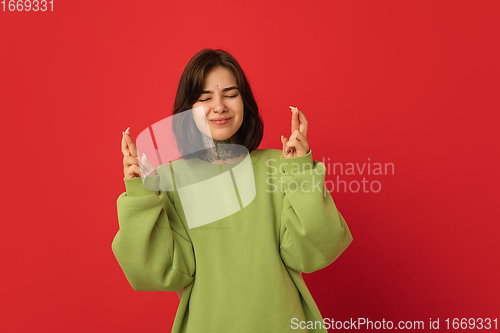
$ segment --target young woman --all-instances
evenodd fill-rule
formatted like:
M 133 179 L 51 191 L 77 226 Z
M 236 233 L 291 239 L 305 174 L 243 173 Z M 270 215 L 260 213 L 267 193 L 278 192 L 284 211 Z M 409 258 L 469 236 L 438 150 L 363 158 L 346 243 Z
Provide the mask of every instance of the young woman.
M 185 156 L 185 158 L 158 167 L 152 176 L 170 181 L 169 190 L 157 190 L 145 187 L 141 175 L 141 164 L 148 163 L 143 156 L 137 157 L 137 149 L 128 130 L 122 135 L 125 191 L 117 200 L 119 229 L 112 243 L 113 252 L 132 287 L 136 290 L 178 291 L 180 301 L 172 332 L 273 332 L 327 332 L 320 324 L 322 317 L 302 277 L 301 272 L 310 273 L 328 266 L 345 250 L 353 239 L 341 214 L 337 209 L 329 192 L 324 190 L 325 165 L 313 160 L 307 140 L 308 123 L 304 114 L 296 108 L 291 108 L 291 136 L 281 138 L 283 149 L 257 149 L 263 136 L 263 125 L 247 79 L 236 60 L 224 50 L 203 49 L 188 62 L 181 77 L 174 105 L 174 116 L 191 109 L 203 110 L 210 133 L 201 131 L 196 140 L 202 140 L 208 148 Z M 211 178 L 205 172 L 215 170 L 221 179 L 212 183 L 209 193 L 205 192 L 188 205 L 179 173 L 186 177 L 206 176 L 208 182 Z M 212 221 L 206 216 L 216 215 L 231 205 L 237 208 Z M 233 198 L 223 189 L 225 180 L 232 185 Z M 195 123 L 193 117 L 184 117 L 181 122 Z M 223 167 L 239 166 L 223 173 Z M 249 167 L 240 167 L 247 160 Z M 231 149 L 237 146 L 247 149 Z

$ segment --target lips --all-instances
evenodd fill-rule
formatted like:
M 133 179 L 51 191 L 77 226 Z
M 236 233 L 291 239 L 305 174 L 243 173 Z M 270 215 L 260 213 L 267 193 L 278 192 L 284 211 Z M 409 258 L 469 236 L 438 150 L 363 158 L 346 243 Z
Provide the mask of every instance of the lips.
M 224 118 L 219 118 L 209 119 L 209 120 L 212 124 L 219 125 L 223 125 L 230 121 L 233 118 L 229 117 L 226 117 Z

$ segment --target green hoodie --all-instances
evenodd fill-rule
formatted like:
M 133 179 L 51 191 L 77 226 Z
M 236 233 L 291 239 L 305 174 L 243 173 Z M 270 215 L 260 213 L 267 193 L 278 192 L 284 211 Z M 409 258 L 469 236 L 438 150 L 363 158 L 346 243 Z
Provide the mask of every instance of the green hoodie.
M 172 332 L 206 333 L 213 332 L 252 332 L 327 332 L 316 323 L 323 319 L 300 273 L 310 273 L 328 266 L 345 250 L 352 240 L 351 233 L 324 184 L 326 169 L 323 163 L 313 161 L 311 150 L 307 155 L 282 159 L 282 151 L 274 149 L 258 149 L 251 152 L 248 164 L 252 166 L 255 183 L 255 197 L 242 187 L 253 188 L 253 184 L 241 180 L 237 169 L 224 175 L 231 175 L 238 204 L 236 211 L 210 223 L 199 225 L 188 223 L 180 199 L 177 172 L 199 175 L 210 170 L 222 175 L 223 171 L 217 164 L 210 164 L 200 159 L 180 160 L 158 167 L 160 183 L 166 180 L 169 184 L 158 185 L 159 191 L 146 188 L 141 178 L 125 179 L 126 192 L 120 195 L 117 201 L 119 228 L 111 246 L 114 254 L 133 289 L 139 291 L 178 291 L 180 302 L 173 326 Z M 201 200 L 197 199 L 201 206 L 225 204 L 231 200 L 214 189 L 214 195 L 207 195 Z M 196 213 L 204 218 L 210 214 L 209 210 Z M 316 329 L 300 329 L 310 327 L 315 322 Z

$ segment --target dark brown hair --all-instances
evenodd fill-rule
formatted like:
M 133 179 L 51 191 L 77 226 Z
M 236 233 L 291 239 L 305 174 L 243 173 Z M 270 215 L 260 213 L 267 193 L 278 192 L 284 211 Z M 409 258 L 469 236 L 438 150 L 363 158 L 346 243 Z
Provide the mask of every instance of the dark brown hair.
M 263 137 L 263 122 L 259 113 L 258 107 L 254 98 L 248 82 L 244 73 L 236 59 L 227 52 L 219 49 L 209 49 L 208 48 L 200 51 L 193 56 L 185 67 L 180 79 L 174 103 L 173 111 L 173 115 L 175 115 L 192 108 L 200 96 L 203 90 L 205 77 L 212 70 L 219 66 L 230 70 L 237 80 L 238 87 L 244 104 L 244 115 L 242 124 L 235 134 L 236 143 L 245 146 L 250 152 L 259 146 Z M 190 150 L 186 147 L 193 146 L 199 146 L 201 137 L 192 117 L 181 117 L 174 117 L 173 127 L 177 139 L 182 135 L 182 140 L 177 140 L 180 150 Z M 198 133 L 198 135 L 186 137 L 186 133 L 177 133 L 176 129 L 188 129 L 193 133 Z M 183 122 L 182 126 L 175 126 L 179 122 Z M 197 141 L 199 145 L 195 145 L 193 140 Z

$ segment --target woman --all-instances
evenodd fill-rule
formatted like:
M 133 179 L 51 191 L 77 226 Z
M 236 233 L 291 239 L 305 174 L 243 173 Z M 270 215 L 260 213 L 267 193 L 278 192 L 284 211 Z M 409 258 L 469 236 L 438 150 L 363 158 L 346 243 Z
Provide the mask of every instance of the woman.
M 154 290 L 177 291 L 181 300 L 171 332 L 327 332 L 320 324 L 322 317 L 302 278 L 301 272 L 310 273 L 328 266 L 345 250 L 352 240 L 348 227 L 337 209 L 329 192 L 324 190 L 325 165 L 313 160 L 307 140 L 307 122 L 304 114 L 291 107 L 292 132 L 290 138 L 282 137 L 283 150 L 257 149 L 263 136 L 263 127 L 255 101 L 245 76 L 236 60 L 225 51 L 206 49 L 197 53 L 188 63 L 181 77 L 174 105 L 174 116 L 191 109 L 203 110 L 210 133 L 201 129 L 199 139 L 209 148 L 189 154 L 183 159 L 158 167 L 155 177 L 171 180 L 169 190 L 157 191 L 144 187 L 140 165 L 146 163 L 144 156 L 138 158 L 137 149 L 128 130 L 123 134 L 122 145 L 126 191 L 117 200 L 120 229 L 113 240 L 112 249 L 129 282 L 135 290 Z M 188 208 L 178 174 L 194 176 L 207 172 L 216 170 L 221 180 L 195 202 L 200 205 L 196 209 Z M 197 223 L 208 215 L 230 206 L 233 199 L 223 193 L 222 176 L 234 187 L 237 209 L 213 221 Z M 241 166 L 246 159 L 252 168 L 238 167 L 224 173 L 222 166 Z M 180 143 L 181 150 L 190 145 Z M 243 145 L 244 150 L 230 148 Z

